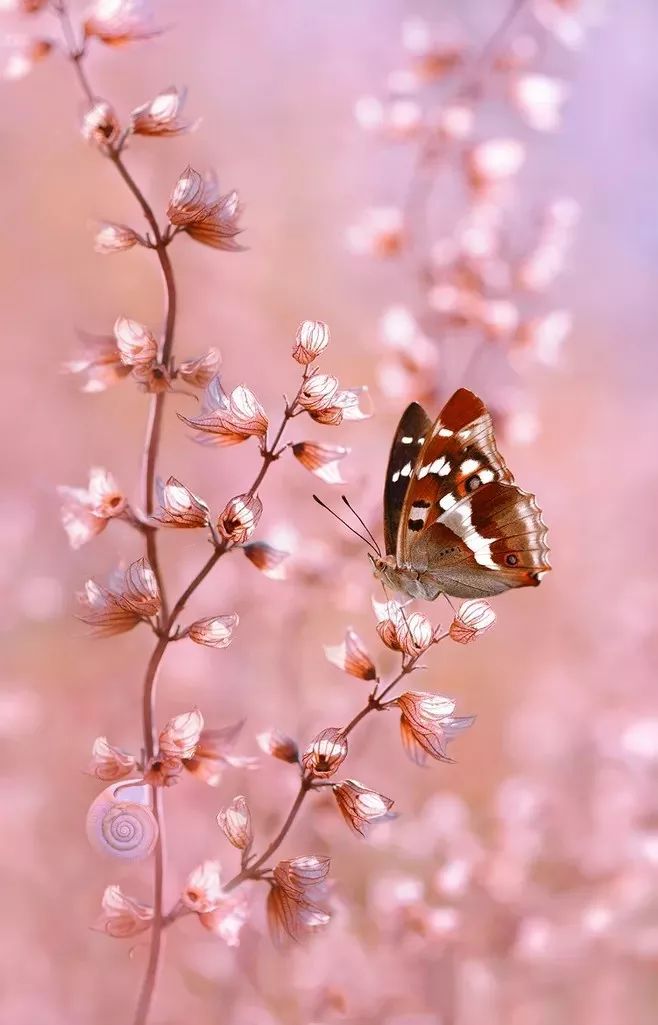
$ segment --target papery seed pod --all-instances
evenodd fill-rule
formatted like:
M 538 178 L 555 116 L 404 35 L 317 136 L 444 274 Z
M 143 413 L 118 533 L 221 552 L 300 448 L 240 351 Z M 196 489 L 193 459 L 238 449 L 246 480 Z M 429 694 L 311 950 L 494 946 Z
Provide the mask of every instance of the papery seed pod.
M 340 474 L 339 461 L 349 454 L 350 449 L 345 447 L 320 444 L 305 441 L 292 444 L 293 455 L 303 466 L 319 478 L 329 484 L 340 484 L 345 483 Z
M 140 135 L 162 137 L 173 137 L 187 132 L 193 129 L 197 125 L 187 121 L 180 116 L 186 99 L 186 90 L 179 91 L 176 87 L 171 86 L 157 95 L 154 99 L 134 109 L 130 116 L 132 133 Z
M 249 540 L 255 531 L 262 513 L 263 506 L 257 495 L 249 494 L 239 495 L 231 499 L 217 520 L 217 528 L 220 534 L 234 545 L 239 545 Z
M 112 784 L 98 795 L 92 803 L 87 814 L 86 829 L 89 842 L 97 851 L 108 856 L 125 860 L 143 860 L 153 852 L 158 840 L 158 823 L 149 806 L 152 792 L 150 787 L 141 785 L 120 785 Z
M 328 346 L 330 339 L 330 332 L 327 324 L 319 321 L 306 320 L 301 323 L 296 334 L 296 340 L 292 352 L 293 358 L 302 365 L 308 365 L 315 361 Z
M 221 356 L 217 349 L 211 348 L 201 356 L 181 362 L 178 367 L 178 375 L 188 384 L 200 388 L 206 388 L 217 374 L 221 361 Z
M 131 754 L 110 744 L 106 737 L 102 736 L 95 739 L 92 749 L 92 759 L 86 771 L 100 780 L 108 782 L 117 781 L 131 774 L 136 766 L 136 760 Z
M 166 724 L 159 736 L 159 749 L 161 754 L 168 758 L 188 759 L 194 756 L 204 725 L 203 716 L 197 707 L 192 710 L 172 717 Z
M 165 483 L 159 477 L 156 482 L 156 495 L 158 506 L 152 514 L 152 518 L 164 526 L 185 529 L 203 528 L 207 525 L 209 518 L 209 509 L 205 502 L 193 493 L 172 475 Z
M 374 822 L 388 818 L 390 810 L 394 802 L 389 798 L 372 790 L 356 780 L 346 780 L 333 785 L 332 789 L 340 811 L 347 823 L 353 831 L 365 837 L 367 832 L 367 827 Z
M 288 937 L 295 941 L 303 940 L 327 925 L 330 920 L 330 915 L 311 901 L 298 894 L 291 894 L 277 884 L 271 884 L 266 904 L 266 911 L 269 931 L 273 942 L 278 946 Z
M 103 149 L 110 147 L 117 141 L 121 131 L 119 122 L 113 109 L 109 103 L 98 100 L 84 114 L 81 128 L 84 138 Z
M 236 613 L 227 615 L 210 617 L 206 619 L 197 621 L 188 628 L 187 633 L 190 639 L 196 643 L 215 648 L 225 648 L 231 643 L 233 631 L 239 623 L 239 617 Z
M 129 938 L 149 929 L 155 913 L 152 907 L 141 903 L 124 893 L 118 885 L 112 885 L 105 889 L 102 900 L 102 913 L 93 928 L 115 938 Z
M 391 703 L 399 707 L 402 713 L 400 723 L 402 743 L 408 756 L 417 764 L 424 765 L 428 756 L 447 763 L 452 761 L 447 754 L 447 745 L 458 734 L 472 725 L 475 720 L 475 716 L 454 716 L 455 702 L 451 699 L 440 695 L 423 692 L 411 691 L 402 694 Z
M 104 255 L 124 251 L 133 247 L 137 244 L 144 245 L 143 241 L 137 232 L 128 226 L 109 222 L 105 222 L 99 226 L 94 239 L 94 248 L 97 253 Z
M 462 603 L 457 614 L 450 627 L 449 634 L 452 640 L 463 644 L 468 643 L 493 626 L 496 620 L 496 615 L 493 609 L 484 599 L 472 599 Z
M 251 437 L 264 438 L 267 432 L 268 422 L 265 412 L 253 393 L 245 386 L 237 386 L 229 397 L 222 389 L 220 380 L 217 375 L 209 384 L 204 394 L 202 413 L 197 417 L 185 417 L 179 414 L 180 419 L 201 434 L 201 440 L 222 446 L 238 444 Z
M 278 730 L 273 729 L 257 735 L 256 740 L 259 746 L 266 754 L 286 762 L 293 764 L 299 762 L 299 751 L 297 743 L 290 737 Z
M 95 37 L 107 45 L 118 46 L 134 41 L 148 39 L 158 34 L 161 30 L 155 27 L 149 0 L 96 0 L 88 11 L 84 25 L 85 37 Z
M 237 795 L 228 806 L 220 811 L 217 816 L 217 823 L 233 846 L 244 851 L 250 847 L 253 839 L 252 825 L 250 812 L 245 796 Z
M 188 165 L 179 178 L 172 193 L 167 211 L 167 215 L 171 223 L 187 232 L 191 237 L 214 248 L 238 252 L 242 247 L 234 240 L 241 231 L 238 220 L 241 210 L 238 196 L 235 191 L 221 195 L 216 182 L 212 176 L 203 177 L 198 171 Z
M 121 358 L 125 365 L 136 367 L 150 368 L 157 358 L 158 352 L 158 343 L 154 336 L 145 326 L 134 320 L 124 317 L 119 317 L 115 323 L 114 333 Z
M 428 648 L 434 640 L 434 631 L 428 619 L 419 613 L 410 612 L 395 601 L 389 601 L 375 610 L 378 615 L 382 615 L 377 624 L 376 629 L 383 643 L 392 650 L 398 651 L 410 657 L 416 657 Z M 381 614 L 378 609 L 382 610 Z
M 280 580 L 285 578 L 285 562 L 289 557 L 290 553 L 273 547 L 265 542 L 251 542 L 243 547 L 243 552 L 246 558 L 268 578 Z
M 305 751 L 301 761 L 305 770 L 315 776 L 322 778 L 333 776 L 347 756 L 348 750 L 347 740 L 338 728 L 326 728 L 317 735 Z
M 324 651 L 328 661 L 346 673 L 363 680 L 372 681 L 378 678 L 375 666 L 362 642 L 353 629 L 349 628 L 346 632 L 345 639 L 341 644 L 334 646 L 325 646 Z
M 325 856 L 307 855 L 279 862 L 273 872 L 274 878 L 278 884 L 291 893 L 312 892 L 324 883 L 329 872 L 330 866 L 330 858 Z

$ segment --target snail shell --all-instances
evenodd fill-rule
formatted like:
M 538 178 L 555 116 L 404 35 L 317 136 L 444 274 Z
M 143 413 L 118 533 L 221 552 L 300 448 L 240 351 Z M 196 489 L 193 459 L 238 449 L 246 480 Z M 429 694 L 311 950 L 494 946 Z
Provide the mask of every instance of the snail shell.
M 125 860 L 141 860 L 147 858 L 155 848 L 159 833 L 157 821 L 150 807 L 151 786 L 141 785 L 117 787 L 116 782 L 103 790 L 92 803 L 87 814 L 86 825 L 87 837 L 92 847 L 102 854 Z

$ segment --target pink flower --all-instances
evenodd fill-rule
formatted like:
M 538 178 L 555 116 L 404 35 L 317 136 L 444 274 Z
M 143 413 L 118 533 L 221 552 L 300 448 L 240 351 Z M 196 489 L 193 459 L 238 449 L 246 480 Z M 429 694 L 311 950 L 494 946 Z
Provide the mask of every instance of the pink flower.
M 167 212 L 171 224 L 184 231 L 197 241 L 215 248 L 230 251 L 239 251 L 243 248 L 235 241 L 236 237 L 242 230 L 238 224 L 241 209 L 237 192 L 234 191 L 221 196 L 213 177 L 204 177 L 189 165 L 178 179 L 171 196 Z
M 95 924 L 94 928 L 116 938 L 128 938 L 136 935 L 150 928 L 154 915 L 153 907 L 143 904 L 124 894 L 119 886 L 113 884 L 105 889 L 102 900 L 102 914 Z
M 306 320 L 300 324 L 297 332 L 296 339 L 292 354 L 294 359 L 302 365 L 308 365 L 312 363 L 319 357 L 329 344 L 330 334 L 328 326 L 324 322 Z
M 341 446 L 334 446 L 305 441 L 292 444 L 293 454 L 304 467 L 326 483 L 331 484 L 340 484 L 344 483 L 340 472 L 339 463 L 351 450 Z
M 347 740 L 338 728 L 326 728 L 317 735 L 305 751 L 301 761 L 305 770 L 315 776 L 325 778 L 334 775 L 347 756 L 348 750 Z
M 217 523 L 217 528 L 220 534 L 233 545 L 239 545 L 249 540 L 255 531 L 262 513 L 262 504 L 258 496 L 247 493 L 233 498 L 227 505 L 219 517 Z
M 83 136 L 86 140 L 93 143 L 103 150 L 112 147 L 119 137 L 121 129 L 118 119 L 111 105 L 107 101 L 98 100 L 84 114 L 81 128 Z
M 390 799 L 372 790 L 355 780 L 347 780 L 333 785 L 332 789 L 340 811 L 350 828 L 361 835 L 366 836 L 368 826 L 377 821 L 388 818 L 390 810 L 394 802 Z
M 212 435 L 212 443 L 224 446 L 237 444 L 251 437 L 264 438 L 267 432 L 268 421 L 264 410 L 252 392 L 245 386 L 237 386 L 229 397 L 223 392 L 219 377 L 214 377 L 204 394 L 204 405 L 200 416 L 188 418 L 178 414 L 181 420 L 202 434 Z
M 114 332 L 119 353 L 124 364 L 131 367 L 150 368 L 157 359 L 158 353 L 158 343 L 154 336 L 144 325 L 125 317 L 119 317 L 115 323 Z
M 84 392 L 100 392 L 119 381 L 131 373 L 131 368 L 123 363 L 114 336 L 104 336 L 81 333 L 81 338 L 83 345 L 83 354 L 77 359 L 69 362 L 64 365 L 65 370 L 72 373 L 85 375 L 86 381 L 83 387 Z
M 299 762 L 299 751 L 297 743 L 290 737 L 278 730 L 273 729 L 257 735 L 256 740 L 259 746 L 266 754 L 286 762 L 293 764 Z
M 468 643 L 493 626 L 496 620 L 496 615 L 493 609 L 485 600 L 478 599 L 464 601 L 450 627 L 450 637 L 455 641 L 463 644 Z
M 149 619 L 158 614 L 161 605 L 159 592 L 153 571 L 144 558 L 132 563 L 125 571 L 120 570 L 113 574 L 109 586 L 101 585 L 92 580 L 87 581 L 84 592 L 77 596 L 84 610 L 80 617 L 82 621 L 94 627 L 97 636 L 108 636 L 128 631 L 137 625 L 140 621 Z
M 250 811 L 245 796 L 239 795 L 233 799 L 230 805 L 220 811 L 217 817 L 218 824 L 231 844 L 235 847 L 243 851 L 247 850 L 251 845 L 253 836 Z
M 221 868 L 218 861 L 207 860 L 195 868 L 189 875 L 181 897 L 182 903 L 191 910 L 198 913 L 205 913 L 211 911 L 218 906 L 222 898 L 221 877 Z
M 173 86 L 160 93 L 152 100 L 136 108 L 131 112 L 130 119 L 131 129 L 134 134 L 150 136 L 169 137 L 175 136 L 188 132 L 195 126 L 181 117 L 181 113 L 186 99 L 186 90 L 179 91 Z
M 339 425 L 344 419 L 349 420 L 364 419 L 370 416 L 372 412 L 360 410 L 360 399 L 367 394 L 367 388 L 340 390 L 338 380 L 331 375 L 314 374 L 306 381 L 297 402 L 316 422 L 332 425 Z
M 61 486 L 57 489 L 65 501 L 61 510 L 61 519 L 72 548 L 77 549 L 106 528 L 109 519 L 121 515 L 126 508 L 126 500 L 112 475 L 102 467 L 91 468 L 88 489 Z
M 240 931 L 248 919 L 249 909 L 247 895 L 243 892 L 238 892 L 222 896 L 216 906 L 208 912 L 201 912 L 198 916 L 200 924 L 214 935 L 219 937 L 230 947 L 238 946 L 240 941 Z
M 216 616 L 194 622 L 187 630 L 187 636 L 196 643 L 215 648 L 225 648 L 231 643 L 233 632 L 239 622 L 238 614 L 227 614 L 229 615 Z
M 209 509 L 205 502 L 194 494 L 174 477 L 169 477 L 165 484 L 158 478 L 156 485 L 156 493 L 158 505 L 151 518 L 164 526 L 186 529 L 206 527 L 209 519 Z
M 325 654 L 329 662 L 348 674 L 363 680 L 372 681 L 377 679 L 377 674 L 375 666 L 360 638 L 352 629 L 348 629 L 344 640 L 341 644 L 334 646 L 325 646 Z
M 92 759 L 88 767 L 87 772 L 102 781 L 113 782 L 128 776 L 134 771 L 136 764 L 135 758 L 127 752 L 110 744 L 106 737 L 102 736 L 95 739 L 92 749 Z
M 159 30 L 154 27 L 153 16 L 148 0 L 96 0 L 88 11 L 84 26 L 85 37 L 97 37 L 102 42 L 108 45 L 122 45 L 132 41 L 147 39 L 159 34 Z
M 183 767 L 207 785 L 215 787 L 220 784 L 225 767 L 255 769 L 259 761 L 254 757 L 234 755 L 231 753 L 237 738 L 243 726 L 243 720 L 219 729 L 204 729 L 201 734 L 193 756 L 183 761 Z
M 160 753 L 170 758 L 175 758 L 183 760 L 192 758 L 196 751 L 204 724 L 203 717 L 198 709 L 194 708 L 189 712 L 179 714 L 168 721 L 159 736 L 159 745 Z
M 434 642 L 434 630 L 429 620 L 420 613 L 413 613 L 408 611 L 396 601 L 390 601 L 381 605 L 377 602 L 375 608 L 378 618 L 376 629 L 383 643 L 392 650 L 398 651 L 410 657 L 416 657 L 424 651 Z
M 206 388 L 217 374 L 221 359 L 219 351 L 212 348 L 205 353 L 198 357 L 183 361 L 178 367 L 178 374 L 186 383 L 199 388 Z
M 446 749 L 449 742 L 458 734 L 472 725 L 475 716 L 454 717 L 455 702 L 451 699 L 435 694 L 424 692 L 411 691 L 404 693 L 392 701 L 390 705 L 399 707 L 401 711 L 401 734 L 403 745 L 410 758 L 418 764 L 425 764 L 428 756 L 441 761 L 450 762 Z

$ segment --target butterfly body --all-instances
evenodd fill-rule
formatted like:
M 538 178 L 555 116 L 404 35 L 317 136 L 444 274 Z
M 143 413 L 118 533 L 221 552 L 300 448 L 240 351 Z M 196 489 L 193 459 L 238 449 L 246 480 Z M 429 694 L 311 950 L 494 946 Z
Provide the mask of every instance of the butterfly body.
M 534 497 L 518 488 L 496 445 L 491 418 L 483 402 L 471 392 L 461 388 L 452 396 L 433 424 L 421 406 L 412 402 L 403 415 L 394 438 L 389 459 L 384 496 L 385 557 L 371 557 L 375 575 L 394 590 L 415 598 L 433 600 L 442 593 L 464 598 L 487 597 L 515 587 L 536 586 L 549 568 L 546 528 Z

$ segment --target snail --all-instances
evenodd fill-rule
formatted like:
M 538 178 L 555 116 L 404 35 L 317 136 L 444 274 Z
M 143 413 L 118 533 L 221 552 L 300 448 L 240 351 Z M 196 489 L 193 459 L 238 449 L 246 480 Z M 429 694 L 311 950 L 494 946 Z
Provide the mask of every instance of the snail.
M 150 807 L 151 787 L 137 782 L 128 784 L 112 784 L 100 793 L 92 803 L 87 814 L 86 825 L 87 836 L 92 847 L 101 853 L 125 860 L 143 860 L 152 853 L 158 840 L 158 823 Z

